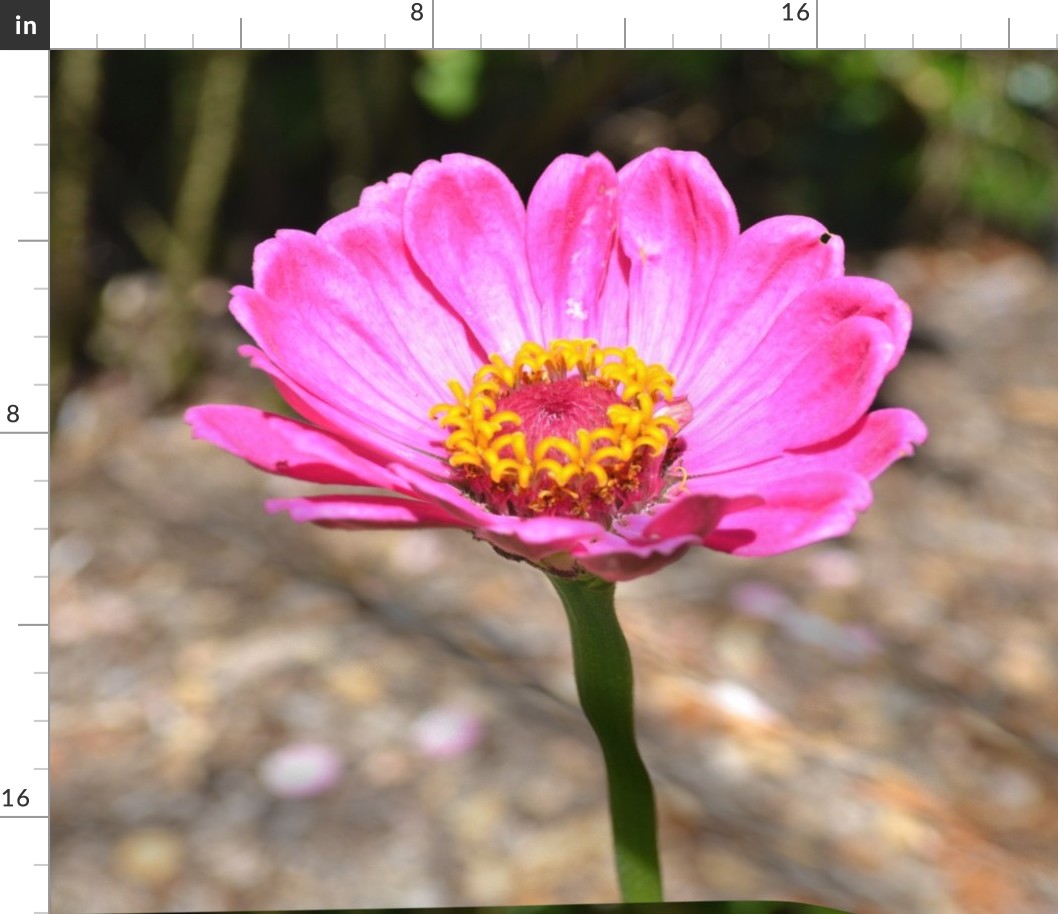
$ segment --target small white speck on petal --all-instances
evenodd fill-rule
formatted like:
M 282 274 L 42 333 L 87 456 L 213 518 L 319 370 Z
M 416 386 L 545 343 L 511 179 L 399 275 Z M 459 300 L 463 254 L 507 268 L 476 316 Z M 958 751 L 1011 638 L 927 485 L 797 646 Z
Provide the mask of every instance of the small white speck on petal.
M 587 314 L 583 306 L 582 302 L 571 297 L 566 300 L 566 315 L 579 320 L 586 320 Z

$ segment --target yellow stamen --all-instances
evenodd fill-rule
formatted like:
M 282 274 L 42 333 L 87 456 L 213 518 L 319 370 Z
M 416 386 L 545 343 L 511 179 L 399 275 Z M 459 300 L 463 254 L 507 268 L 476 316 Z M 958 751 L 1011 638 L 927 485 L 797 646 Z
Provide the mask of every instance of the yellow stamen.
M 655 469 L 681 425 L 673 416 L 658 414 L 674 397 L 675 378 L 661 365 L 644 363 L 632 347 L 602 348 L 593 340 L 557 339 L 544 346 L 534 342 L 525 342 L 509 362 L 495 353 L 474 375 L 468 392 L 457 379 L 448 382 L 454 401 L 433 405 L 428 415 L 449 432 L 444 442 L 450 465 L 471 480 L 486 501 L 494 491 L 497 505 L 516 503 L 530 513 L 540 513 L 562 504 L 566 510 L 586 516 L 591 502 L 608 504 L 634 489 L 650 460 Z M 548 434 L 531 444 L 524 431 L 546 427 L 535 422 L 537 417 L 518 413 L 528 400 L 518 392 L 558 382 L 571 383 L 570 378 L 582 383 L 605 418 L 597 428 L 575 428 L 569 437 Z

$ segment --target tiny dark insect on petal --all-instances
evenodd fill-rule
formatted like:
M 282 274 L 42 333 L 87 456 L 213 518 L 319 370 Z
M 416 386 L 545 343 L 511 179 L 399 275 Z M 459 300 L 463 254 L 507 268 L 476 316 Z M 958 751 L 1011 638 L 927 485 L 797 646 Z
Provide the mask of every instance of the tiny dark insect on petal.
M 820 237 L 820 242 L 824 244 L 828 243 L 832 236 L 830 233 L 824 232 Z

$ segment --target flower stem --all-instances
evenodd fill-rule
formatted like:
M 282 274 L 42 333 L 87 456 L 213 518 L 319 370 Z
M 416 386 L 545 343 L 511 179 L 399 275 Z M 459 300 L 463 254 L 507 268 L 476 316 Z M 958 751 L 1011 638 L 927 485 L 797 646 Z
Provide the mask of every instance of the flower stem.
M 600 743 L 606 767 L 618 880 L 623 902 L 663 901 L 657 841 L 657 830 L 653 788 L 637 747 L 634 728 L 633 697 L 633 672 L 629 650 L 614 608 L 615 585 L 591 576 L 570 579 L 549 575 L 566 611 L 572 638 L 575 677 L 582 708 Z

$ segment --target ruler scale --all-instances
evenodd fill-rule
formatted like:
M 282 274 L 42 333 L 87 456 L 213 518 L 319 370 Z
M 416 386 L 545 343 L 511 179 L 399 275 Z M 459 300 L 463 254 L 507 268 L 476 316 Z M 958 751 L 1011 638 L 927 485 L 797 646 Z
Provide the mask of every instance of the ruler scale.
M 334 4 L 328 0 L 303 0 L 294 11 L 277 3 L 257 2 L 250 7 L 227 0 L 188 0 L 178 5 L 136 5 L 128 0 L 102 0 L 88 5 L 72 0 L 52 0 L 51 48 L 156 49 L 242 48 L 247 49 L 425 49 L 429 48 L 542 49 L 863 49 L 1058 49 L 1058 12 L 1032 0 L 1013 0 L 1000 6 L 979 0 L 959 4 L 957 10 L 939 0 L 896 0 L 867 6 L 834 0 L 746 0 L 733 4 L 689 4 L 684 0 L 578 0 L 536 0 L 531 4 L 498 4 L 490 0 L 385 0 L 379 3 Z
M 49 833 L 48 753 L 49 523 L 49 401 L 49 48 L 157 49 L 268 48 L 321 49 L 728 49 L 1045 49 L 1058 48 L 1058 10 L 1027 0 L 1002 5 L 971 1 L 954 8 L 937 0 L 897 0 L 869 7 L 832 0 L 744 0 L 736 4 L 687 4 L 685 0 L 625 2 L 538 0 L 531 5 L 498 4 L 491 0 L 383 0 L 377 3 L 334 4 L 333 0 L 304 0 L 295 7 L 268 2 L 236 4 L 227 0 L 187 0 L 180 4 L 136 4 L 128 0 L 51 0 L 25 0 L 0 23 L 0 96 L 5 124 L 0 140 L 4 179 L 0 184 L 0 253 L 5 294 L 0 310 L 0 561 L 3 635 L 0 639 L 0 747 L 0 899 L 6 912 L 41 914 L 48 911 Z
M 5 910 L 24 912 L 48 911 L 49 832 L 48 647 L 49 620 L 48 563 L 48 346 L 49 326 L 48 289 L 49 65 L 46 5 L 40 18 L 27 7 L 4 22 L 5 36 L 0 45 L 0 96 L 5 126 L 0 138 L 4 180 L 0 184 L 0 245 L 4 291 L 0 322 L 0 540 L 0 606 L 3 631 L 0 637 L 0 747 L 0 899 Z

